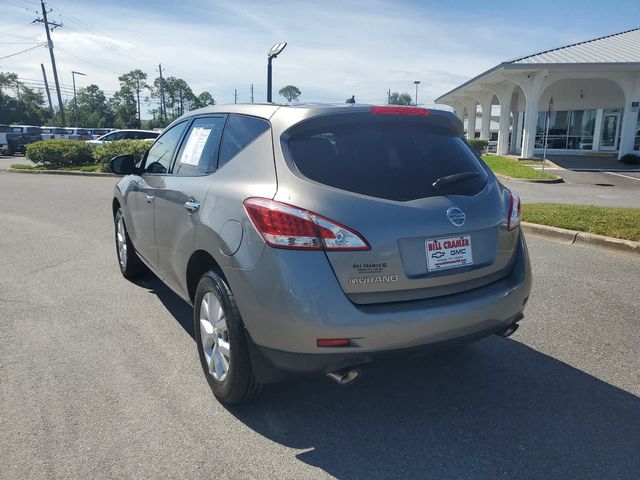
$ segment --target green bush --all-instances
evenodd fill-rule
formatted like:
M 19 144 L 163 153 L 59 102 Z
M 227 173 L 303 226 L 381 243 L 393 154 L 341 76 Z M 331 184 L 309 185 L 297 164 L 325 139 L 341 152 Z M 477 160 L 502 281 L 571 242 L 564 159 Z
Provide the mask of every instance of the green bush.
M 142 140 L 120 140 L 116 141 L 108 142 L 96 148 L 93 154 L 96 163 L 107 165 L 111 159 L 119 155 L 130 154 L 134 156 L 136 160 L 136 162 L 141 159 L 150 146 L 150 143 Z
M 27 145 L 26 150 L 26 157 L 33 162 L 48 168 L 55 168 L 88 165 L 94 163 L 92 146 L 85 142 L 73 140 L 52 139 L 32 143 Z
M 486 152 L 487 147 L 489 142 L 487 140 L 481 139 L 469 139 L 468 142 L 471 147 L 477 155 L 481 155 Z

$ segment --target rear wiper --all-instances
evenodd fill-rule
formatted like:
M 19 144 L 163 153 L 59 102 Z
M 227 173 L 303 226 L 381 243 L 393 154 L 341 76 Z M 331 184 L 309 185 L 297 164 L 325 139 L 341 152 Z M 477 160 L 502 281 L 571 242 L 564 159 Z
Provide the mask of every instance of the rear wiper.
M 481 174 L 478 172 L 463 172 L 455 174 L 449 175 L 438 178 L 432 185 L 434 189 L 438 189 L 445 185 L 446 185 L 469 179 L 474 178 Z

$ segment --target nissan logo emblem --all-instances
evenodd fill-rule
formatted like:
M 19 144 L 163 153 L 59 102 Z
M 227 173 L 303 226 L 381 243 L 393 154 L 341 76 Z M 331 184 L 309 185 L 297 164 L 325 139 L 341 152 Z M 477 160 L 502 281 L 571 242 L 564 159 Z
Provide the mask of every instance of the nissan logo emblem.
M 466 217 L 465 213 L 461 209 L 457 207 L 451 207 L 447 210 L 446 215 L 447 217 L 452 224 L 459 227 L 465 223 Z

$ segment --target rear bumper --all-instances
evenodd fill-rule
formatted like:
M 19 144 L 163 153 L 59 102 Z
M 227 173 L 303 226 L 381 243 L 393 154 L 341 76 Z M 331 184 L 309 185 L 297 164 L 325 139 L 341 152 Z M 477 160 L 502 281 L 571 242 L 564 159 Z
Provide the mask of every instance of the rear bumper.
M 281 378 L 274 370 L 295 374 L 326 373 L 357 366 L 389 358 L 404 358 L 419 354 L 432 353 L 471 343 L 490 335 L 502 332 L 509 326 L 523 319 L 525 315 L 521 312 L 504 322 L 476 332 L 447 340 L 434 342 L 412 347 L 384 350 L 356 352 L 358 351 L 341 352 L 338 348 L 331 353 L 325 354 L 293 353 L 252 345 L 252 360 L 256 375 L 263 384 Z
M 511 272 L 504 278 L 483 287 L 457 294 L 430 299 L 370 305 L 357 305 L 349 301 L 340 288 L 330 267 L 321 252 L 301 252 L 267 248 L 255 268 L 249 271 L 237 270 L 225 270 L 246 327 L 258 351 L 271 364 L 280 369 L 304 372 L 329 371 L 333 369 L 369 361 L 382 352 L 435 346 L 472 340 L 502 330 L 520 316 L 531 289 L 531 272 L 524 238 L 520 235 L 518 253 Z M 317 338 L 350 338 L 352 346 L 336 348 L 318 348 L 316 342 Z

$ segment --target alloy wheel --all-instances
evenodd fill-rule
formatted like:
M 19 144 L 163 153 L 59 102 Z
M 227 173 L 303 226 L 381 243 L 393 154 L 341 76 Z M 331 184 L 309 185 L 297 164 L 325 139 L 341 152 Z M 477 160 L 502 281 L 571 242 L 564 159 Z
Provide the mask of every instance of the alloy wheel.
M 226 322 L 226 314 L 218 298 L 212 292 L 207 292 L 203 298 L 200 307 L 200 339 L 205 359 L 209 372 L 216 380 L 221 381 L 225 379 L 230 367 L 231 356 L 229 337 L 229 333 Z

